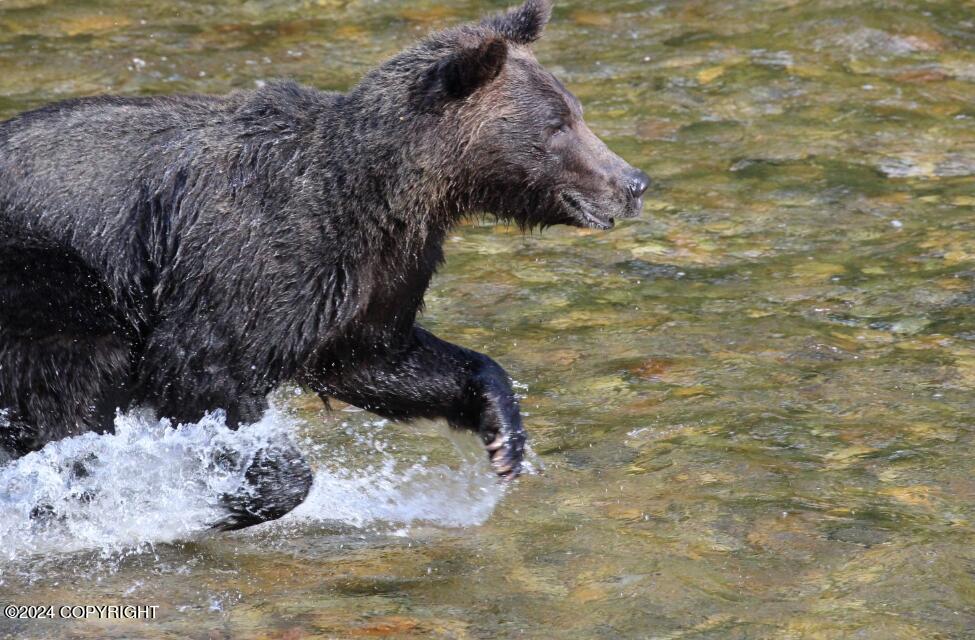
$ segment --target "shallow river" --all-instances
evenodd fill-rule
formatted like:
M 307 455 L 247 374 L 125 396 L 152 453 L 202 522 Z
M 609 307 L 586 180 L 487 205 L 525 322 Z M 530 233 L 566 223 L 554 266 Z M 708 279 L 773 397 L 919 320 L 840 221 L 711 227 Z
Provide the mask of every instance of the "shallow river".
M 65 442 L 0 471 L 0 604 L 156 604 L 156 620 L 0 621 L 2 638 L 412 638 L 896 639 L 975 638 L 975 8 L 966 1 L 740 0 L 663 2 L 562 0 L 537 55 L 583 100 L 590 125 L 619 153 L 657 179 L 644 216 L 607 233 L 559 229 L 528 235 L 484 221 L 457 228 L 447 243 L 448 263 L 428 293 L 424 324 L 446 338 L 486 352 L 504 364 L 519 383 L 539 473 L 502 492 L 473 440 L 435 424 L 396 426 L 338 405 L 329 414 L 311 395 L 284 388 L 272 413 L 248 435 L 228 434 L 216 419 L 171 432 L 145 415 L 121 417 L 117 436 Z M 283 76 L 328 89 L 345 89 L 370 67 L 430 30 L 470 19 L 505 3 L 345 0 L 0 0 L 0 117 L 62 98 L 101 93 L 224 92 Z M 216 486 L 196 454 L 224 438 L 256 438 L 276 430 L 294 433 L 316 466 L 316 487 L 307 504 L 281 522 L 234 535 L 203 532 Z M 83 483 L 64 471 L 66 461 L 97 452 L 94 498 L 70 499 Z M 44 495 L 72 503 L 65 519 L 38 526 L 27 514 Z

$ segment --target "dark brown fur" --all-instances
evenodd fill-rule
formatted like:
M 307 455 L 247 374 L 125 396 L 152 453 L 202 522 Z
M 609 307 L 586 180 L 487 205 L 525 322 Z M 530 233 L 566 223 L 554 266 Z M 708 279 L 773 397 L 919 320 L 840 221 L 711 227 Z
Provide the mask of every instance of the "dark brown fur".
M 266 394 L 287 379 L 393 419 L 440 418 L 480 434 L 499 474 L 513 478 L 520 470 L 526 436 L 507 374 L 489 357 L 439 340 L 414 323 L 426 289 L 443 256 L 442 243 L 447 230 L 467 215 L 487 211 L 526 227 L 563 224 L 609 228 L 614 218 L 637 215 L 647 178 L 608 150 L 583 122 L 580 103 L 536 61 L 529 48 L 549 18 L 548 2 L 530 0 L 505 15 L 438 33 L 375 69 L 347 94 L 324 93 L 286 82 L 223 97 L 91 98 L 55 104 L 0 124 L 0 407 L 7 415 L 0 427 L 0 447 L 24 455 L 53 440 L 90 430 L 111 431 L 115 409 L 144 404 L 177 421 L 197 421 L 205 412 L 223 409 L 231 426 L 256 421 L 266 408 Z M 284 467 L 302 487 L 260 488 L 258 504 L 234 505 L 229 527 L 279 516 L 302 499 L 311 476 L 294 452 L 286 459 L 265 461 L 252 480 L 280 483 Z

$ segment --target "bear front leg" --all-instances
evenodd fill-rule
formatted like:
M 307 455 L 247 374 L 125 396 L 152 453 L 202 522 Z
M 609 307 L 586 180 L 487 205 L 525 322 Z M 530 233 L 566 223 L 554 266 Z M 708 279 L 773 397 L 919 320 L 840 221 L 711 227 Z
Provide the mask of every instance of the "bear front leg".
M 495 471 L 505 479 L 517 477 L 521 470 L 527 436 L 523 427 L 518 402 L 514 395 L 508 375 L 501 366 L 487 356 L 446 342 L 415 325 L 409 339 L 401 348 L 351 364 L 331 366 L 326 362 L 309 373 L 307 382 L 323 397 L 333 397 L 390 419 L 398 420 L 445 418 L 452 426 L 472 430 L 479 434 L 486 448 Z

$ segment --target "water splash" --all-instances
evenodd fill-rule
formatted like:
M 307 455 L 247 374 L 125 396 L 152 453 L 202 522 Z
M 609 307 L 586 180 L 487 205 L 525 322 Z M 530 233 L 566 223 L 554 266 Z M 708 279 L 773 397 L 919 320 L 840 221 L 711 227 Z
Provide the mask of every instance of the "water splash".
M 461 527 L 481 524 L 488 519 L 504 491 L 486 465 L 463 465 L 459 470 L 441 465 L 429 467 L 416 463 L 404 469 L 393 457 L 385 456 L 383 462 L 358 471 L 337 468 L 316 473 L 315 483 L 305 502 L 283 519 L 282 525 L 292 520 L 331 521 L 358 527 L 392 524 L 428 523 L 446 527 Z
M 210 535 L 209 525 L 221 516 L 220 496 L 241 486 L 243 472 L 214 464 L 215 454 L 228 449 L 248 455 L 281 438 L 292 438 L 302 422 L 273 407 L 261 421 L 237 431 L 228 429 L 220 412 L 178 428 L 143 411 L 117 416 L 115 434 L 101 435 L 91 433 L 49 444 L 46 448 L 0 467 L 0 562 L 90 549 L 106 556 L 152 548 L 156 544 Z M 384 528 L 421 523 L 452 527 L 482 524 L 490 515 L 503 494 L 487 464 L 458 448 L 467 459 L 457 467 L 404 460 L 379 422 L 345 426 L 351 443 L 337 447 L 304 442 L 300 445 L 316 468 L 313 488 L 306 502 L 283 520 L 291 528 L 309 523 L 335 523 L 347 526 Z

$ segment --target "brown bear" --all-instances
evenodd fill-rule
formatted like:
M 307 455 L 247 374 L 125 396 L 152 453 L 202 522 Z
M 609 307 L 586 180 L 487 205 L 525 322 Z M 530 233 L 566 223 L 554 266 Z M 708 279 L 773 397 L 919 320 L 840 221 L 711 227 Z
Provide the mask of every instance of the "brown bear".
M 415 324 L 425 291 L 442 259 L 444 234 L 468 215 L 484 211 L 527 228 L 559 224 L 606 229 L 639 213 L 649 178 L 610 151 L 585 125 L 579 101 L 535 59 L 529 46 L 539 38 L 552 10 L 547 0 L 527 0 L 523 5 L 478 23 L 436 33 L 373 70 L 347 93 L 322 92 L 285 81 L 225 96 L 95 97 L 58 103 L 0 122 L 0 447 L 13 457 L 35 450 L 53 440 L 90 431 L 111 432 L 116 410 L 143 405 L 176 422 L 189 422 L 220 408 L 234 427 L 260 419 L 272 389 L 289 380 L 392 419 L 439 418 L 480 435 L 498 475 L 514 478 L 521 468 L 526 436 L 508 375 L 486 355 L 444 342 Z M 254 486 L 244 499 L 228 499 L 229 515 L 219 526 L 230 529 L 278 517 L 303 500 L 312 478 L 298 452 L 277 450 L 253 461 L 247 476 Z

